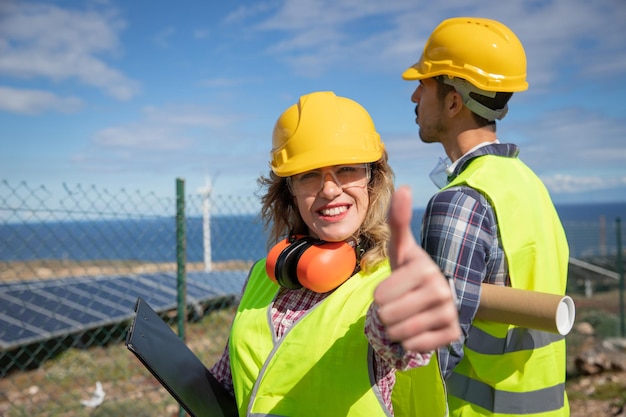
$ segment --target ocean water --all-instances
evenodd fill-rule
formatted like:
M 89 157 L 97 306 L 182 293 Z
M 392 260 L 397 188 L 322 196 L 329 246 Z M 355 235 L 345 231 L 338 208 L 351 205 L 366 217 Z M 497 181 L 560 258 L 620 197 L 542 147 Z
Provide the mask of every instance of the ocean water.
M 175 262 L 177 245 L 181 245 L 177 235 L 176 220 L 172 217 L 161 218 L 88 221 L 27 223 L 0 225 L 0 261 L 45 259 L 90 260 L 135 260 L 151 262 Z M 255 216 L 219 216 L 211 219 L 210 228 L 211 255 L 212 261 L 241 260 L 254 260 L 264 256 L 266 235 Z M 183 240 L 186 250 L 187 262 L 201 262 L 205 255 L 204 249 L 203 218 L 188 218 L 185 224 L 186 239 Z
M 86 221 L 0 224 L 0 261 L 47 259 L 90 260 L 137 260 L 151 262 L 175 262 L 177 245 L 185 245 L 187 262 L 202 262 L 205 255 L 202 217 L 188 218 L 185 225 L 186 240 L 177 239 L 175 219 L 171 216 L 163 218 Z M 616 254 L 617 240 L 616 218 L 626 222 L 626 203 L 557 205 L 569 242 L 571 256 L 581 258 L 598 255 Z M 213 262 L 232 260 L 255 260 L 265 256 L 267 236 L 259 220 L 254 215 L 216 216 L 210 220 L 210 255 Z M 415 209 L 412 226 L 414 234 L 418 240 L 423 209 Z

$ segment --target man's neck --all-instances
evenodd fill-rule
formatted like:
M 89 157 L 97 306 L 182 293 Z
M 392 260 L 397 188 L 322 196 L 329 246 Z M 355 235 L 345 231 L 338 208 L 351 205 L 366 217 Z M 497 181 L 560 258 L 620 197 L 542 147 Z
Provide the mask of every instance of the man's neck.
M 453 163 L 456 161 L 468 152 L 481 145 L 497 142 L 497 136 L 490 128 L 478 128 L 476 129 L 464 130 L 456 136 L 455 140 L 444 146 L 447 155 Z

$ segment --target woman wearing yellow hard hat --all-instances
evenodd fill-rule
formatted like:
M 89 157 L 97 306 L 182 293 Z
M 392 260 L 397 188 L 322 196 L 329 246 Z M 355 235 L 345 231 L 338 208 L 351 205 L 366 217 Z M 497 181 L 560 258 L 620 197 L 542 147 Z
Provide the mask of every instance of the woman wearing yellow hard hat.
M 569 409 L 565 386 L 565 336 L 476 318 L 483 283 L 563 295 L 566 288 L 568 260 L 568 245 L 564 231 L 549 194 L 542 182 L 518 157 L 519 149 L 513 144 L 500 142 L 496 134 L 496 122 L 507 114 L 509 101 L 513 93 L 526 90 L 526 56 L 519 38 L 504 24 L 490 19 L 467 17 L 457 17 L 440 22 L 427 40 L 419 61 L 401 74 L 405 80 L 418 80 L 419 84 L 412 95 L 420 137 L 425 143 L 441 143 L 448 157 L 430 176 L 440 189 L 427 203 L 422 226 L 422 245 L 437 262 L 445 275 L 454 280 L 457 293 L 462 337 L 448 347 L 439 350 L 440 365 L 445 376 L 451 416 L 494 416 L 568 417 Z
M 259 177 L 259 183 L 263 189 L 261 214 L 270 232 L 269 254 L 252 267 L 234 320 L 228 344 L 221 359 L 211 368 L 211 372 L 235 397 L 240 416 L 375 416 L 446 415 L 445 397 L 438 367 L 432 350 L 455 339 L 459 334 L 456 310 L 448 284 L 427 254 L 410 238 L 409 217 L 392 213 L 396 226 L 390 229 L 385 222 L 393 192 L 393 175 L 384 146 L 367 111 L 353 100 L 323 91 L 304 95 L 278 118 L 273 134 L 269 174 Z M 407 330 L 421 325 L 420 337 L 406 338 Z M 396 237 L 389 248 L 395 255 L 388 259 L 389 231 Z M 407 190 L 399 190 L 402 205 L 407 203 Z

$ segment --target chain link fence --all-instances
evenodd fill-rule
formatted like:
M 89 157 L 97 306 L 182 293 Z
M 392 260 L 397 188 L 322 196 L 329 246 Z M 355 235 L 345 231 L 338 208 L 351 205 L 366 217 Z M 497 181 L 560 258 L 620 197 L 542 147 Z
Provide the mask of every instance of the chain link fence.
M 207 366 L 212 365 L 222 353 L 243 281 L 252 263 L 266 254 L 266 235 L 258 218 L 259 202 L 253 195 L 247 198 L 213 195 L 208 192 L 182 195 L 184 199 L 184 252 L 186 288 L 186 302 L 183 311 L 177 304 L 177 245 L 180 195 L 165 197 L 142 191 L 119 190 L 114 192 L 99 188 L 64 184 L 58 189 L 1 181 L 0 186 L 0 415 L 5 417 L 26 416 L 172 416 L 182 414 L 179 406 L 129 351 L 123 345 L 137 296 L 145 298 L 176 331 L 183 324 L 185 341 Z M 584 263 L 570 268 L 571 291 L 584 292 L 592 275 L 594 289 L 615 288 L 618 284 L 615 261 L 618 248 L 613 218 L 599 217 L 591 220 L 563 220 L 573 255 Z M 419 237 L 421 213 L 415 211 L 413 232 Z M 590 273 L 584 266 L 588 263 L 601 269 L 605 274 Z M 105 397 L 95 395 L 98 384 Z M 184 312 L 184 320 L 179 320 L 178 310 Z
M 26 183 L 11 184 L 4 180 L 0 184 L 0 415 L 5 417 L 24 416 L 177 416 L 181 409 L 124 345 L 127 329 L 134 314 L 133 307 L 138 295 L 145 299 L 177 331 L 177 196 L 163 197 L 150 192 L 122 190 L 114 192 L 99 188 L 64 184 L 59 190 L 32 186 Z M 224 348 L 238 295 L 247 271 L 254 261 L 264 255 L 266 237 L 258 217 L 258 199 L 205 194 L 184 195 L 184 218 L 186 271 L 185 342 L 209 366 L 215 362 Z M 99 384 L 105 399 L 100 403 L 96 390 Z

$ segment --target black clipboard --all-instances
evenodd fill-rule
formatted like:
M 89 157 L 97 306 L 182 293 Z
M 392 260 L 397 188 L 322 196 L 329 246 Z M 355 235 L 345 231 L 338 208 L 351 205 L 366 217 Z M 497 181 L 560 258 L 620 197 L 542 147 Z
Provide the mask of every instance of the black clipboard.
M 136 315 L 127 334 L 125 345 L 142 363 L 181 406 L 193 417 L 236 417 L 238 413 L 235 400 L 213 376 L 200 360 L 189 348 L 140 296 L 135 305 Z

